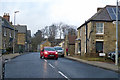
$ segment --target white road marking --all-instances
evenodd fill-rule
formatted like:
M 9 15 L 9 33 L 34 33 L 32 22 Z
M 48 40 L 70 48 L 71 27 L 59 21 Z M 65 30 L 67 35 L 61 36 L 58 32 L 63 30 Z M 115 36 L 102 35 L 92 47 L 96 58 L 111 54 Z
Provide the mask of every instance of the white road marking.
M 57 72 L 67 79 L 70 80 L 67 76 L 66 76 L 60 71 Z
M 9 61 L 7 60 L 3 61 L 6 63 Z
M 49 63 L 49 64 L 52 68 L 56 68 L 54 66 Z
M 8 63 L 6 62 L 11 61 L 11 59 L 7 59 L 3 62 Z
M 44 59 L 45 63 L 46 62 L 48 61 Z

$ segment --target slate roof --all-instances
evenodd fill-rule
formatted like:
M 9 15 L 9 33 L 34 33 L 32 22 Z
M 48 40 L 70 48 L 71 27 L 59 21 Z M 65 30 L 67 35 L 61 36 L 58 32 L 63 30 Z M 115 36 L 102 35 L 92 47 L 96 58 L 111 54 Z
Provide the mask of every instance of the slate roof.
M 14 30 L 13 26 L 10 24 L 11 23 L 7 21 L 7 20 L 0 16 L 1 20 L 2 18 L 3 24 L 2 22 L 2 27 L 8 28 L 12 30 Z
M 41 44 L 41 45 L 47 42 L 48 41 L 43 41 Z
M 27 33 L 27 26 L 25 25 L 15 25 L 15 26 L 18 31 L 18 33 Z
M 116 20 L 115 13 L 116 15 L 116 6 L 107 5 L 107 6 L 100 10 L 96 13 L 89 19 L 83 24 L 79 27 L 78 28 L 78 29 L 87 23 L 89 23 L 91 21 L 100 21 L 111 22 Z M 119 12 L 118 15 L 119 13 L 118 17 L 119 22 L 120 20 L 120 5 L 119 7 Z

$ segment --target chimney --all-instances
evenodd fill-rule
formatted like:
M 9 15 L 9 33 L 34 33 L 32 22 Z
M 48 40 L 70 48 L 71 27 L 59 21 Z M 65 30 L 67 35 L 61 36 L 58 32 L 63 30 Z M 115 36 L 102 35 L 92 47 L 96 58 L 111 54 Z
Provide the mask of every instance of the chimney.
M 4 13 L 3 18 L 7 20 L 9 22 L 10 22 L 10 18 L 9 13 Z
M 103 9 L 103 8 L 98 7 L 97 10 L 97 12 Z

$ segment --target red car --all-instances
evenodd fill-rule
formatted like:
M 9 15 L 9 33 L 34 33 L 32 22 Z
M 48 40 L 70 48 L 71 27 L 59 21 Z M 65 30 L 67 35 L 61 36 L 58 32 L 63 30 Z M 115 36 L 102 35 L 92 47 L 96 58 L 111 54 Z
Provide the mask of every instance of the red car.
M 58 58 L 58 54 L 54 48 L 52 47 L 45 47 L 41 50 L 40 54 L 40 58 L 53 58 L 57 60 Z

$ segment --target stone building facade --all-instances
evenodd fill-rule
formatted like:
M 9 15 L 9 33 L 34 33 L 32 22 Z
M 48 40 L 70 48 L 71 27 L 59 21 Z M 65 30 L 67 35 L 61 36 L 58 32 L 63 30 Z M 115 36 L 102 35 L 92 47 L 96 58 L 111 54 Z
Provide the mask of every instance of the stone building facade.
M 13 42 L 14 29 L 12 25 L 9 21 L 9 16 L 10 18 L 9 14 L 7 14 L 5 13 L 3 17 L 0 17 L 0 22 L 1 24 L 0 25 L 1 29 L 0 27 L 1 31 L 0 29 L 1 33 L 0 35 L 1 37 L 1 41 L 2 41 L 0 45 L 0 51 L 2 51 L 2 53 L 11 52 L 12 54 Z M 16 43 L 16 38 L 15 41 Z M 7 17 L 8 17 L 8 18 L 7 19 Z
M 18 47 L 16 48 L 18 48 L 18 52 L 23 52 L 27 50 L 26 48 L 27 46 L 27 26 L 25 25 L 15 25 L 15 26 L 18 31 L 17 36 L 18 36 L 17 39 L 17 43 Z
M 65 36 L 64 47 L 64 54 L 67 55 L 67 52 L 66 52 L 68 48 L 68 55 L 74 55 L 75 53 L 75 40 L 77 36 L 72 34 L 73 35 L 69 34 Z
M 43 41 L 39 46 L 38 44 L 37 50 L 39 51 L 43 49 L 45 47 L 51 47 L 51 43 L 47 40 Z
M 92 53 L 96 55 L 98 55 L 95 53 L 106 53 L 106 54 L 112 51 L 115 51 L 116 45 L 116 24 L 115 20 L 116 20 L 115 14 L 115 10 L 116 6 L 112 6 L 108 5 L 107 6 L 103 8 L 99 8 L 97 13 L 94 15 L 88 20 L 78 28 L 78 33 L 76 41 L 76 54 L 80 53 L 81 55 L 88 54 L 92 54 Z M 118 30 L 120 30 L 120 15 L 119 16 L 119 21 Z M 119 40 L 118 38 L 119 44 L 120 42 L 120 31 L 118 32 Z M 118 43 L 119 51 L 120 49 L 120 44 L 119 45 Z M 119 15 L 120 13 L 120 6 L 119 8 Z

